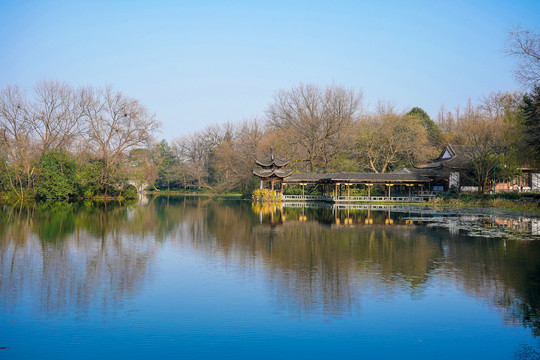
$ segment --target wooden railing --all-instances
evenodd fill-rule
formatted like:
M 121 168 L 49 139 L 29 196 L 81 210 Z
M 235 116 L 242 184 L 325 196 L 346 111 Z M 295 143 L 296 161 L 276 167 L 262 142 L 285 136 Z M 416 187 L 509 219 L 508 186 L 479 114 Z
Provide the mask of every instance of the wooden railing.
M 318 195 L 282 195 L 282 200 L 285 201 L 298 201 L 300 200 L 305 201 L 327 201 L 331 202 L 334 201 L 332 196 Z
M 338 196 L 312 195 L 282 195 L 282 201 L 318 201 L 342 203 L 349 202 L 423 202 L 435 196 L 435 192 L 425 192 L 420 196 L 416 195 L 411 197 L 407 196 L 393 196 L 389 197 L 379 196 Z

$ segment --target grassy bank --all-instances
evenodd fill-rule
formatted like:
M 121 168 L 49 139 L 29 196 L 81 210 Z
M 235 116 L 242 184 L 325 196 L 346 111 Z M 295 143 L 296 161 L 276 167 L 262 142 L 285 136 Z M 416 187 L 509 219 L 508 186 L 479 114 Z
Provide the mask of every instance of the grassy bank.
M 442 194 L 429 201 L 429 205 L 457 207 L 474 207 L 495 208 L 517 210 L 522 211 L 533 212 L 540 215 L 540 194 L 500 193 L 502 194 Z

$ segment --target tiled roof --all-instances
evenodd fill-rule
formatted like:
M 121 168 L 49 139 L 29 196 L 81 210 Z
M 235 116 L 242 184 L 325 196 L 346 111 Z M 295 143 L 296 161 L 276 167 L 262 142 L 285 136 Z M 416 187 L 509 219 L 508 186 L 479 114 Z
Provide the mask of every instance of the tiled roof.
M 415 165 L 415 169 L 441 169 L 444 167 L 451 169 L 461 169 L 465 168 L 470 160 L 472 151 L 471 146 L 463 145 L 453 145 L 448 144 L 444 148 L 439 157 L 435 159 L 428 163 Z M 448 153 L 449 157 L 445 159 L 444 155 Z
M 292 171 L 288 170 L 274 169 L 256 169 L 258 170 L 253 170 L 253 174 L 261 178 L 269 178 L 273 177 L 282 178 L 282 179 L 287 177 L 291 175 Z
M 255 160 L 256 164 L 262 167 L 272 167 L 270 166 L 282 167 L 288 164 L 290 160 L 279 159 L 279 158 L 274 157 L 273 159 L 270 157 L 266 157 L 264 158 Z
M 270 150 L 270 155 L 266 157 L 260 159 L 256 159 L 255 162 L 258 165 L 262 167 L 268 168 L 269 167 L 282 167 L 288 164 L 290 160 L 286 160 L 278 158 L 274 155 L 273 147 L 271 147 Z
M 375 182 L 380 183 L 393 183 L 397 182 L 401 183 L 418 182 L 425 182 L 429 181 L 429 178 L 425 176 L 411 172 L 403 171 L 391 173 L 353 173 L 349 172 L 320 174 L 294 174 L 284 179 L 284 182 L 289 183 L 298 183 L 306 182 L 308 183 L 317 182 L 326 183 L 324 182 L 365 183 Z

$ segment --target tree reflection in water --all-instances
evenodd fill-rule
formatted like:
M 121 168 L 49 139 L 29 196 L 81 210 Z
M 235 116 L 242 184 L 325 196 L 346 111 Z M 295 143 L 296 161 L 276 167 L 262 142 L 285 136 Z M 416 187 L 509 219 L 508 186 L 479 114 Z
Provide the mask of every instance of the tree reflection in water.
M 259 206 L 247 202 L 218 200 L 206 198 L 156 197 L 143 204 L 69 204 L 50 206 L 15 207 L 3 206 L 0 218 L 0 303 L 4 310 L 13 310 L 29 290 L 37 300 L 43 314 L 73 310 L 82 315 L 97 307 L 106 310 L 113 310 L 140 290 L 155 271 L 155 258 L 163 241 L 179 248 L 189 248 L 208 257 L 234 263 L 248 270 L 263 269 L 266 281 L 279 309 L 302 315 L 346 316 L 350 312 L 360 311 L 361 296 L 390 297 L 405 290 L 412 296 L 421 298 L 431 279 L 454 284 L 471 296 L 484 301 L 500 310 L 508 322 L 522 323 L 539 335 L 540 285 L 540 242 L 470 237 L 462 232 L 428 228 L 408 219 L 411 214 L 382 210 L 297 207 Z

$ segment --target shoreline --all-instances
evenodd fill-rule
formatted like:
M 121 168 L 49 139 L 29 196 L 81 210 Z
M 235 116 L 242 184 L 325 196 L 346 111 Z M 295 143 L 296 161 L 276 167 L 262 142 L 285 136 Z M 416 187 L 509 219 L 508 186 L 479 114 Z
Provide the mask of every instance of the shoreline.
M 530 200 L 522 198 L 516 199 L 495 198 L 491 199 L 469 199 L 465 200 L 460 198 L 435 198 L 426 203 L 427 205 L 437 207 L 442 207 L 440 206 L 455 208 L 463 208 L 468 207 L 492 209 L 512 210 L 530 213 L 540 216 L 540 199 L 531 198 Z

